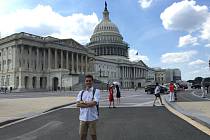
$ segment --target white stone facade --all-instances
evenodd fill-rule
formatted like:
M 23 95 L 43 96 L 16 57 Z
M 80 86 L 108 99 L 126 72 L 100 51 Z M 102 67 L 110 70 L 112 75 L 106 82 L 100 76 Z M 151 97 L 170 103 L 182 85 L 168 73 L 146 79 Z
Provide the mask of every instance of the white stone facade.
M 89 70 L 89 61 L 95 56 L 90 51 L 75 41 L 71 39 L 63 39 L 63 40 L 50 37 L 41 37 L 26 33 L 19 33 L 0 39 L 0 76 L 1 78 L 0 87 L 11 87 L 14 89 L 35 90 L 39 89 L 48 90 L 56 90 L 60 88 L 69 88 L 76 83 L 78 83 L 78 75 L 87 73 Z

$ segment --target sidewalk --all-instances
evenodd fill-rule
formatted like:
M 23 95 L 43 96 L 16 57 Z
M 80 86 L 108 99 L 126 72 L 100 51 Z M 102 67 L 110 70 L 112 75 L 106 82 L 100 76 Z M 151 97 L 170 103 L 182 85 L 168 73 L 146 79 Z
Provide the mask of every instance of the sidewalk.
M 191 119 L 196 121 L 209 128 L 210 128 L 210 101 L 206 100 L 206 101 L 187 102 L 169 102 L 169 95 L 164 95 L 166 103 L 177 111 L 191 118 Z
M 30 117 L 41 114 L 42 113 L 49 110 L 57 107 L 66 105 L 74 103 L 75 99 L 75 97 L 72 97 L 68 96 L 66 97 L 49 97 L 31 98 L 5 99 L 0 99 L 0 126 L 6 124 L 6 122 L 10 122 L 10 121 L 22 118 Z

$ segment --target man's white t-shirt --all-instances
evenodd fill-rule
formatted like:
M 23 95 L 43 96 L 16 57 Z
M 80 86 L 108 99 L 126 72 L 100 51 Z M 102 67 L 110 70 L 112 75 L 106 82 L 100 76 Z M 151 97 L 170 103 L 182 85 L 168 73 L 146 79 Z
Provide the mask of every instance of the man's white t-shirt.
M 79 120 L 82 121 L 93 121 L 98 119 L 98 114 L 97 107 L 95 106 L 87 108 L 80 108 L 80 113 Z M 93 87 L 88 90 L 85 90 L 82 97 L 82 101 L 96 101 L 98 105 L 99 101 L 100 95 L 100 90 L 96 89 L 95 91 L 94 98 L 93 97 Z M 77 101 L 81 101 L 81 95 L 82 91 L 80 91 L 77 97 Z

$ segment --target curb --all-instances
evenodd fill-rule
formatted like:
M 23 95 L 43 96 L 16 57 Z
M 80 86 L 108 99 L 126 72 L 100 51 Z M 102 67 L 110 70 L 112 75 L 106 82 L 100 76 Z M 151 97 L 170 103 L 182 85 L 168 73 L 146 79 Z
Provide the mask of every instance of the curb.
M 163 101 L 164 103 L 166 108 L 171 112 L 177 116 L 190 124 L 206 134 L 210 136 L 210 129 L 204 125 L 200 123 L 185 115 L 179 112 L 169 105 L 170 104 L 166 101 L 166 97 L 165 95 Z
M 20 121 L 25 120 L 37 117 L 43 114 L 49 113 L 53 111 L 70 105 L 76 104 L 76 102 L 71 102 L 71 103 L 58 106 L 52 108 L 42 112 L 38 113 L 40 115 L 33 115 L 29 117 L 24 117 L 26 116 L 14 119 L 12 119 L 2 122 L 0 122 L 0 129 L 9 125 L 11 125 L 15 123 L 16 122 L 22 122 Z
M 41 113 L 46 113 L 57 109 L 65 107 L 71 105 L 76 104 L 76 102 L 72 102 L 72 103 L 62 105 L 55 107 L 54 107 L 43 112 Z

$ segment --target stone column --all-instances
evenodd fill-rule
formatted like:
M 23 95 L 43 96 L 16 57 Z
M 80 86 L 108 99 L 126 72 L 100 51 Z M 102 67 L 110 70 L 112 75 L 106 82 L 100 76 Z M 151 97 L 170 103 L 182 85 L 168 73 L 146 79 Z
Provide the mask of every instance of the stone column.
M 138 68 L 137 67 L 135 68 L 136 74 L 136 78 L 138 78 Z
M 127 78 L 127 70 L 125 65 L 125 78 Z
M 69 69 L 69 58 L 68 51 L 66 51 L 66 69 L 70 70 Z
M 8 46 L 6 49 L 6 71 L 10 70 L 9 69 L 8 60 Z M 7 78 L 6 77 L 6 79 L 7 79 Z
M 142 69 L 142 79 L 144 76 L 144 69 Z
M 50 76 L 47 76 L 47 88 L 49 91 L 52 90 L 51 81 Z
M 47 69 L 46 68 L 46 51 L 47 50 L 43 49 L 44 53 L 44 54 L 43 58 L 44 56 L 43 61 L 43 70 Z
M 131 76 L 130 73 L 131 75 L 130 68 L 130 67 L 128 67 L 128 77 L 130 80 Z
M 75 53 L 71 52 L 71 56 L 72 58 L 71 62 L 72 68 L 72 73 L 75 73 L 74 66 L 74 54 Z
M 128 78 L 128 69 L 126 65 L 126 78 Z
M 129 78 L 129 70 L 127 66 L 126 65 L 126 70 L 127 78 Z
M 17 45 L 15 47 L 15 62 L 14 67 L 15 69 L 20 67 L 19 62 L 20 54 L 19 53 L 19 49 Z M 15 78 L 15 80 L 16 80 L 16 79 Z
M 89 57 L 85 56 L 85 73 L 87 73 L 88 69 L 87 63 L 89 62 L 87 62 L 88 58 Z
M 12 58 L 11 58 L 11 69 L 14 70 L 15 67 L 14 67 L 15 57 L 16 55 L 15 55 L 15 49 L 14 49 L 15 47 L 13 46 L 13 47 L 11 47 L 11 56 Z M 14 79 L 14 78 L 13 78 Z M 13 81 L 14 81 L 14 80 Z M 14 83 L 14 82 L 13 82 Z
M 65 68 L 64 67 L 63 58 L 63 50 L 61 50 L 61 69 Z
M 52 49 L 48 48 L 48 70 L 50 70 L 51 66 L 51 50 Z
M 28 85 L 29 87 L 27 88 L 31 89 L 33 88 L 32 85 L 32 76 L 29 76 L 28 78 L 29 82 L 28 80 L 29 84 Z M 29 68 L 30 68 L 30 67 L 29 66 Z
M 36 70 L 39 71 L 39 48 L 37 48 L 37 52 L 36 63 Z
M 24 51 L 24 46 L 21 46 L 21 53 L 20 54 L 21 58 L 20 56 L 21 65 L 21 69 L 25 68 L 24 67 L 23 61 Z
M 143 72 L 141 67 L 140 72 L 140 76 L 142 79 L 143 75 Z
M 83 59 L 83 55 L 81 53 L 81 73 L 84 74 L 84 65 L 83 62 L 84 64 Z
M 28 57 L 29 61 L 29 70 L 32 70 L 32 47 L 30 47 L 29 50 L 29 59 Z
M 3 73 L 3 49 L 1 49 L 1 70 Z
M 39 89 L 40 89 L 40 77 L 37 77 L 36 88 Z
M 80 54 L 76 53 L 76 72 L 78 75 L 79 71 L 79 65 L 78 67 L 79 59 L 78 61 L 79 57 L 78 59 L 79 55 Z
M 57 61 L 58 63 L 57 58 L 57 49 L 55 49 L 55 69 L 57 69 L 57 64 L 58 66 Z
M 123 66 L 123 77 L 126 78 L 126 75 L 125 66 Z
M 25 88 L 24 85 L 24 78 L 21 72 L 19 74 L 19 83 L 18 88 L 21 89 Z

